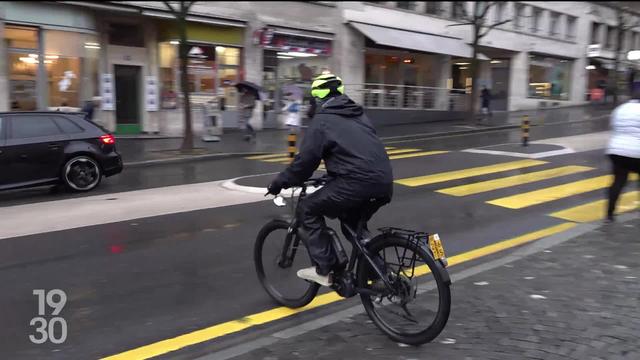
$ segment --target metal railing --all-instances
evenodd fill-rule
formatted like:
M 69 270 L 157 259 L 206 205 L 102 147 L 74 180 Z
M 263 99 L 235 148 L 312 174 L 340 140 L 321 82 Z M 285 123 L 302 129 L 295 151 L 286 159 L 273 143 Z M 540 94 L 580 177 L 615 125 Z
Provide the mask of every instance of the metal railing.
M 415 86 L 384 84 L 367 83 L 363 84 L 346 84 L 347 93 L 352 97 L 363 104 L 365 108 L 376 109 L 400 109 L 423 110 L 432 110 L 465 111 L 470 97 L 463 89 L 455 89 Z

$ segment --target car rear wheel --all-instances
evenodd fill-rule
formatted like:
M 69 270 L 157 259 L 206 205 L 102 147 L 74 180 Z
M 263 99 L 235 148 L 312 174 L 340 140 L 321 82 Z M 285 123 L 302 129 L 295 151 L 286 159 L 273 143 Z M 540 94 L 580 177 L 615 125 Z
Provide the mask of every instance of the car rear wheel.
M 76 191 L 80 192 L 89 191 L 95 188 L 100 183 L 102 176 L 101 168 L 95 160 L 90 157 L 82 155 L 80 156 L 74 157 L 67 161 L 62 171 L 61 179 L 66 188 L 72 191 Z

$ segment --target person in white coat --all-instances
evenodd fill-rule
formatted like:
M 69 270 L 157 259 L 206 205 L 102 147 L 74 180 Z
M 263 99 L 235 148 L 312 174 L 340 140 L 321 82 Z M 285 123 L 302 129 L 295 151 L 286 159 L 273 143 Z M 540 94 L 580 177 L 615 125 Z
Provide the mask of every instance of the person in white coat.
M 282 109 L 285 114 L 285 124 L 289 127 L 291 131 L 297 133 L 301 125 L 301 107 L 302 105 L 300 100 L 294 98 L 293 94 L 285 94 L 285 105 Z
M 617 107 L 612 113 L 611 120 L 612 135 L 610 139 L 606 153 L 610 158 L 612 165 L 614 180 L 608 192 L 607 222 L 613 222 L 616 205 L 620 194 L 626 183 L 630 172 L 640 173 L 640 91 L 635 90 L 631 100 Z

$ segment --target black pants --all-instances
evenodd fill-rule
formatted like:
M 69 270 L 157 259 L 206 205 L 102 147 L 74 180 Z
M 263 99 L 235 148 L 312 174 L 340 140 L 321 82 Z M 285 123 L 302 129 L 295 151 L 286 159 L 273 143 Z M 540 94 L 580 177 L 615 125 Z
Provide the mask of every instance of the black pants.
M 305 197 L 298 207 L 298 217 L 301 222 L 302 229 L 306 234 L 307 247 L 319 275 L 327 275 L 336 264 L 336 255 L 332 244 L 332 240 L 325 230 L 326 225 L 324 217 L 335 218 L 340 218 L 342 222 L 355 230 L 359 222 L 363 217 L 368 221 L 378 208 L 391 200 L 392 190 L 392 184 L 355 184 L 340 179 L 336 179 L 329 182 L 321 189 Z M 368 201 L 372 198 L 384 199 L 372 207 Z M 365 207 L 367 212 L 363 213 Z
M 616 155 L 609 155 L 612 165 L 614 177 L 614 181 L 608 191 L 608 198 L 609 198 L 607 210 L 607 215 L 608 219 L 613 219 L 615 209 L 620 194 L 627 181 L 629 172 L 634 172 L 640 174 L 640 158 L 634 158 Z M 638 184 L 640 185 L 640 180 Z

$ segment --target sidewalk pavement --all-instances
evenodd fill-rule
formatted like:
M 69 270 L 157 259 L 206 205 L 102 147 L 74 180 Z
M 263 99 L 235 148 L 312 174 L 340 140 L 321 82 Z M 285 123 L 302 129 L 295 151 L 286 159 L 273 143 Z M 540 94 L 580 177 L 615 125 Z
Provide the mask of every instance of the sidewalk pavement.
M 393 342 L 380 332 L 363 313 L 329 322 L 318 320 L 323 326 L 285 338 L 278 338 L 249 352 L 238 351 L 234 360 L 351 359 L 384 360 L 435 359 L 543 359 L 547 360 L 564 359 L 640 359 L 640 261 L 640 219 L 637 214 L 626 215 L 626 221 L 598 228 L 590 224 L 579 236 L 555 240 L 548 238 L 518 249 L 511 255 L 474 267 L 486 267 L 475 272 L 470 269 L 453 274 L 451 316 L 443 333 L 431 343 L 418 347 L 413 347 Z M 510 257 L 516 260 L 509 262 L 499 260 Z M 498 262 L 492 268 L 486 265 Z
M 284 129 L 269 129 L 258 132 L 256 140 L 252 142 L 244 141 L 244 133 L 235 129 L 226 129 L 219 142 L 203 142 L 198 136 L 194 137 L 195 151 L 191 154 L 182 154 L 179 150 L 182 143 L 182 138 L 168 138 L 156 136 L 117 136 L 117 149 L 122 155 L 125 166 L 131 166 L 171 162 L 179 162 L 197 159 L 222 157 L 245 156 L 256 154 L 286 152 L 288 131 Z M 539 111 L 497 112 L 490 118 L 473 124 L 463 120 L 457 120 L 408 124 L 390 125 L 378 127 L 378 136 L 388 140 L 402 138 L 421 137 L 425 138 L 449 135 L 483 132 L 502 129 L 518 128 L 521 124 L 522 116 L 527 114 L 533 126 L 559 122 L 580 121 L 608 114 L 610 110 L 607 108 L 588 106 L 565 108 Z

